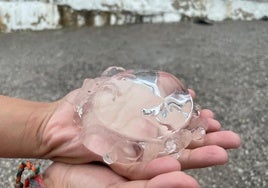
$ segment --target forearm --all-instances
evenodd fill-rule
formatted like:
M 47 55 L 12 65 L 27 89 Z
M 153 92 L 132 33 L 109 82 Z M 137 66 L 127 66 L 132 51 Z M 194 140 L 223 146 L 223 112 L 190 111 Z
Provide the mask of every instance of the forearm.
M 1 147 L 0 152 L 0 157 L 7 157 L 11 158 L 16 157 L 38 157 L 43 154 L 41 153 L 46 149 L 42 147 L 42 137 L 41 135 L 43 126 L 49 118 L 52 112 L 54 107 L 53 103 L 45 103 L 29 101 L 20 99 L 3 96 L 0 95 L 0 143 Z

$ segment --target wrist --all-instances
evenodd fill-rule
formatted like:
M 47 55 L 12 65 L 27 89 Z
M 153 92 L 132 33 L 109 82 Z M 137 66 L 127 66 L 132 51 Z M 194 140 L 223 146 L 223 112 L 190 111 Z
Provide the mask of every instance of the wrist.
M 40 105 L 30 116 L 27 123 L 28 131 L 30 131 L 33 133 L 28 133 L 33 135 L 33 140 L 35 144 L 34 144 L 36 148 L 33 152 L 32 154 L 34 158 L 42 158 L 45 156 L 49 149 L 48 145 L 44 143 L 44 133 L 46 129 L 46 127 L 53 114 L 57 108 L 58 104 L 58 102 L 52 102 L 50 103 L 41 103 Z
M 55 109 L 55 103 L 48 103 L 36 102 L 15 98 L 0 95 L 0 134 L 0 144 L 1 146 L 0 157 L 17 158 L 31 158 L 41 156 L 43 149 L 41 140 L 42 128 L 51 114 L 53 113 L 53 109 Z

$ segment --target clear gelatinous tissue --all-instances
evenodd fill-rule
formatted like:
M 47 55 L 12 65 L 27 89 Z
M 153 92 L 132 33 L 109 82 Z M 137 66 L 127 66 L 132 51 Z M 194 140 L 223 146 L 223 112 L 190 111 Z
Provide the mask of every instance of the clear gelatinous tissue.
M 206 122 L 200 118 L 191 96 L 179 79 L 168 73 L 160 71 L 140 70 L 128 70 L 118 67 L 109 67 L 100 77 L 93 79 L 86 79 L 76 99 L 76 116 L 75 120 L 82 130 L 81 137 L 83 144 L 91 151 L 103 157 L 104 162 L 110 164 L 115 162 L 126 163 L 145 161 L 151 160 L 155 158 L 167 155 L 171 155 L 178 158 L 183 150 L 194 140 L 204 139 Z

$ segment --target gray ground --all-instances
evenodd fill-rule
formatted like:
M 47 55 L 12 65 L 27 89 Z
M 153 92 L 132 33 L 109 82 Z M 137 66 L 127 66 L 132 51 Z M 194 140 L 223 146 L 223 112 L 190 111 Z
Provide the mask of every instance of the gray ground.
M 200 25 L 189 22 L 174 24 L 136 25 L 119 27 L 85 28 L 76 29 L 72 28 L 54 31 L 36 32 L 25 32 L 9 34 L 0 34 L 0 94 L 40 101 L 51 101 L 62 97 L 70 91 L 80 86 L 84 78 L 98 76 L 100 72 L 110 65 L 116 65 L 128 68 L 140 68 L 159 69 L 170 72 L 184 79 L 190 88 L 195 88 L 197 95 L 197 102 L 204 107 L 214 110 L 224 129 L 229 129 L 239 133 L 243 141 L 241 149 L 229 151 L 230 160 L 227 165 L 204 169 L 188 171 L 206 188 L 236 188 L 267 187 L 268 181 L 268 131 L 267 127 L 268 121 L 268 84 L 268 22 L 263 21 L 243 22 L 221 22 L 212 26 Z M 0 187 L 12 187 L 10 182 L 14 180 L 17 162 L 10 159 L 0 159 Z

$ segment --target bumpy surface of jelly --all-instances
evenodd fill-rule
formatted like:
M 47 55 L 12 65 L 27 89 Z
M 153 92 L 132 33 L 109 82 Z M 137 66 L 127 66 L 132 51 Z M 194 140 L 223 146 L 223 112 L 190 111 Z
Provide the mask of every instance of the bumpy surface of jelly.
M 76 110 L 77 114 L 76 121 L 82 130 L 81 138 L 84 144 L 89 150 L 101 155 L 106 163 L 120 162 L 127 163 L 148 160 L 165 155 L 172 155 L 178 158 L 183 149 L 187 147 L 192 140 L 197 139 L 201 139 L 205 133 L 205 123 L 200 119 L 195 111 L 192 97 L 179 79 L 168 73 L 159 71 L 137 70 L 125 70 L 119 67 L 110 67 L 98 78 L 85 80 L 76 100 Z

